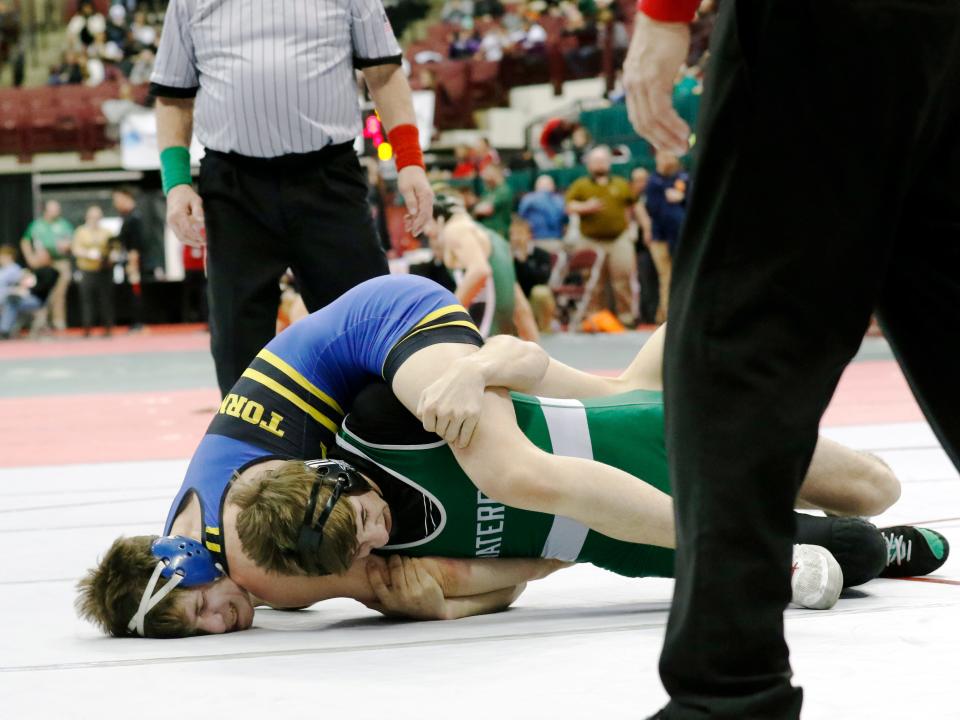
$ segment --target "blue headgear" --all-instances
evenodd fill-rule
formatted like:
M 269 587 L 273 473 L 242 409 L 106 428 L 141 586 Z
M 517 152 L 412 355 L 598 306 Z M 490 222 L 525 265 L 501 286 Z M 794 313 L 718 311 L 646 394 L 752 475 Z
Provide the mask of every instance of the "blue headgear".
M 151 554 L 159 561 L 145 588 L 137 611 L 128 624 L 128 629 L 144 637 L 144 621 L 147 614 L 177 586 L 194 587 L 215 581 L 224 575 L 221 566 L 214 561 L 210 553 L 199 541 L 183 536 L 159 537 L 151 544 Z M 169 581 L 155 594 L 152 593 L 161 577 Z

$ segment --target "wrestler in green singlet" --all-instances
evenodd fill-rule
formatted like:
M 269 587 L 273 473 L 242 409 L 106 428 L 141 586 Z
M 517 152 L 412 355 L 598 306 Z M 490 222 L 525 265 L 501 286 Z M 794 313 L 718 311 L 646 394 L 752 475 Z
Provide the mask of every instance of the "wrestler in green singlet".
M 590 530 L 571 519 L 507 507 L 484 497 L 461 470 L 447 444 L 425 435 L 420 423 L 403 408 L 384 385 L 364 389 L 340 431 L 335 454 L 352 463 L 376 482 L 391 510 L 393 521 L 389 543 L 380 551 L 415 556 L 439 556 L 464 558 L 539 557 L 591 563 L 625 576 L 672 576 L 673 550 L 617 541 Z M 520 429 L 537 447 L 555 454 L 595 459 L 635 475 L 667 493 L 669 489 L 663 431 L 662 393 L 651 391 L 634 391 L 624 394 L 582 401 L 541 398 L 514 393 L 512 398 Z

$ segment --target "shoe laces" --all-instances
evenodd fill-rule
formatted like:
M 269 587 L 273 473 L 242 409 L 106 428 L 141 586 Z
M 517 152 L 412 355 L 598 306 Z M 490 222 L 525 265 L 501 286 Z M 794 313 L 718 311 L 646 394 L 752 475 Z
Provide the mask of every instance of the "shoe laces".
M 884 535 L 887 545 L 888 556 L 887 561 L 887 567 L 895 562 L 899 566 L 905 561 L 909 562 L 911 560 L 912 546 L 912 540 L 906 540 L 903 534 Z

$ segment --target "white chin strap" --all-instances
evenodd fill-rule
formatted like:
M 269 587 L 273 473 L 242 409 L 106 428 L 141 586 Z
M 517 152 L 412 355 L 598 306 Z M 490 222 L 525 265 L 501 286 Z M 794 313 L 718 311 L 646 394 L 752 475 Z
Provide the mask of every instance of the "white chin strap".
M 154 570 L 145 588 L 137 611 L 128 624 L 128 630 L 135 630 L 140 637 L 145 637 L 144 630 L 145 616 L 171 592 L 175 589 L 185 577 L 177 572 L 154 596 L 153 592 L 160 578 L 161 573 L 166 566 L 164 562 L 160 561 Z

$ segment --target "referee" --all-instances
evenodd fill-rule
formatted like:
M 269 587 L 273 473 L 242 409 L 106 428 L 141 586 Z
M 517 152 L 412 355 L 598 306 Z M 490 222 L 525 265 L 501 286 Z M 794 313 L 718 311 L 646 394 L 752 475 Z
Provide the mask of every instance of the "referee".
M 960 386 L 956 362 L 960 344 L 960 5 L 952 0 L 865 2 L 857 0 L 726 0 L 721 5 L 698 130 L 692 191 L 675 267 L 665 354 L 666 437 L 677 518 L 676 587 L 659 670 L 672 702 L 655 717 L 674 719 L 726 718 L 775 720 L 799 718 L 802 692 L 791 685 L 788 651 L 783 634 L 783 611 L 790 596 L 792 505 L 816 443 L 818 424 L 844 368 L 857 351 L 874 310 L 927 419 L 954 464 L 960 466 Z M 699 0 L 641 0 L 633 41 L 624 69 L 628 108 L 637 131 L 664 150 L 685 150 L 689 130 L 670 106 L 673 81 L 687 53 L 688 25 Z
M 362 128 L 355 68 L 361 69 L 393 146 L 399 172 L 398 186 L 408 208 L 407 228 L 418 234 L 432 212 L 432 193 L 425 174 L 409 87 L 400 68 L 401 52 L 380 0 L 254 2 L 247 0 L 202 3 L 197 0 L 173 0 L 169 3 L 151 84 L 156 110 L 163 186 L 167 197 L 167 221 L 184 244 L 207 244 L 211 342 L 221 394 L 225 394 L 274 333 L 281 275 L 289 266 L 296 274 L 307 309 L 314 312 L 363 280 L 389 272 L 367 201 L 367 181 L 351 144 Z M 193 128 L 207 152 L 202 162 L 197 195 L 191 185 L 188 148 Z

